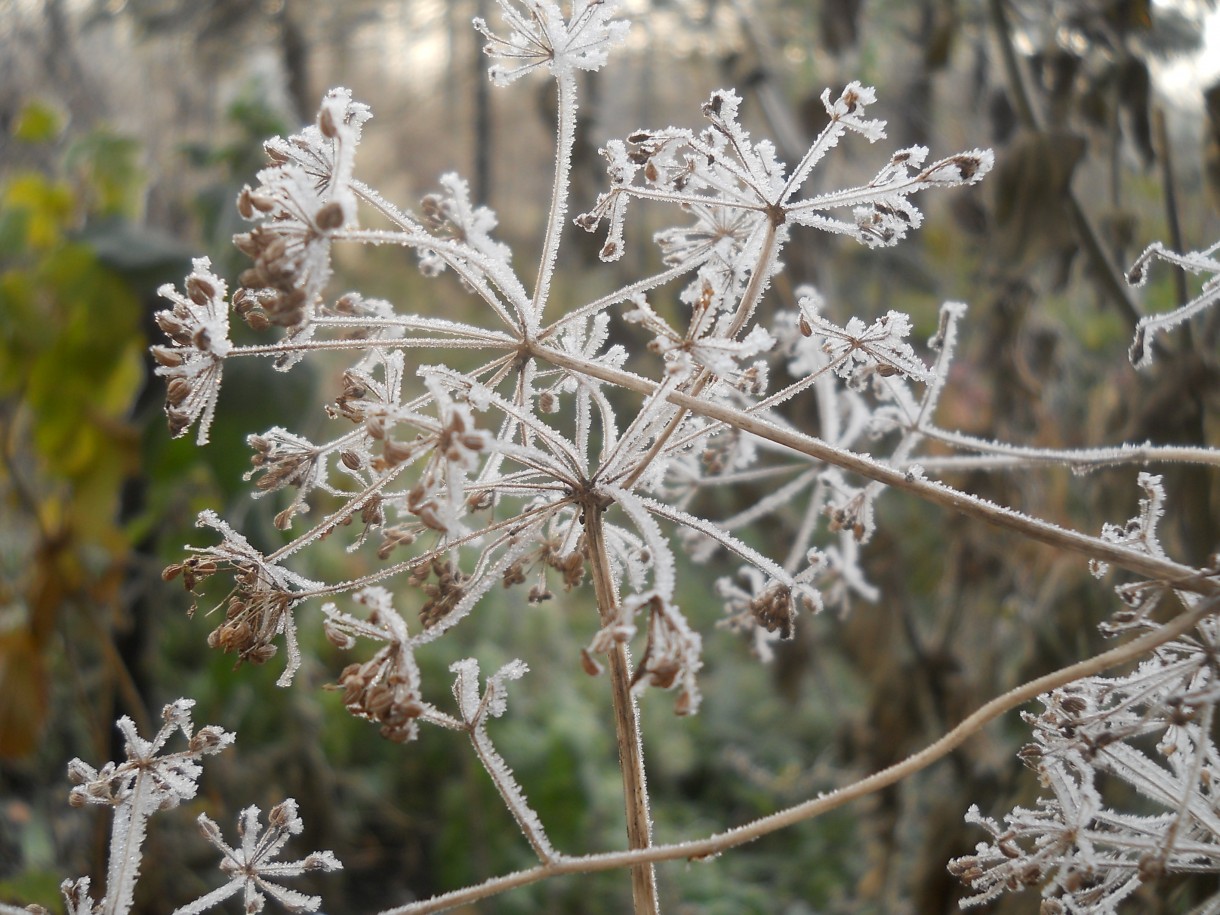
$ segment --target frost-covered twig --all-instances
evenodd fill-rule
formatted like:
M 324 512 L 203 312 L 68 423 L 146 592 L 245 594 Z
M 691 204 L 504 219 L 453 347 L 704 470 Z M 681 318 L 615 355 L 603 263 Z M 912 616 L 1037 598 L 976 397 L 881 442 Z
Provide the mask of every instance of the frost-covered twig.
M 1210 600 L 1186 611 L 1164 626 L 1103 653 L 1032 680 L 984 704 L 933 743 L 896 764 L 838 789 L 739 827 L 702 839 L 656 846 L 644 851 L 625 851 L 566 858 L 556 863 L 492 879 L 473 887 L 439 895 L 434 898 L 383 911 L 380 915 L 416 915 L 444 911 L 559 875 L 621 869 L 642 861 L 703 860 L 799 822 L 814 818 L 900 782 L 950 754 L 989 723 L 1046 692 L 1141 657 L 1189 631 L 1216 609 Z

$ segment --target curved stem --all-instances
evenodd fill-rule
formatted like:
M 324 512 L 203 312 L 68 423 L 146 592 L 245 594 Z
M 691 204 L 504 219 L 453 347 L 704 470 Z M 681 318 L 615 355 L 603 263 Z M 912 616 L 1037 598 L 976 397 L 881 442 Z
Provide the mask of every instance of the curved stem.
M 1207 600 L 1159 628 L 1122 645 L 1019 686 L 986 703 L 932 744 L 891 766 L 841 788 L 734 829 L 699 840 L 652 847 L 644 850 L 605 853 L 573 858 L 565 857 L 554 863 L 489 880 L 484 883 L 383 912 L 379 915 L 420 915 L 443 911 L 558 875 L 596 872 L 666 860 L 702 860 L 796 823 L 811 819 L 902 781 L 949 754 L 993 720 L 1048 691 L 1136 659 L 1187 632 L 1215 609 L 1216 600 Z
M 575 141 L 576 82 L 572 73 L 565 73 L 557 77 L 558 95 L 558 137 L 556 149 L 556 161 L 550 208 L 537 280 L 531 305 L 532 321 L 537 322 L 547 302 L 561 235 L 567 210 L 572 151 Z

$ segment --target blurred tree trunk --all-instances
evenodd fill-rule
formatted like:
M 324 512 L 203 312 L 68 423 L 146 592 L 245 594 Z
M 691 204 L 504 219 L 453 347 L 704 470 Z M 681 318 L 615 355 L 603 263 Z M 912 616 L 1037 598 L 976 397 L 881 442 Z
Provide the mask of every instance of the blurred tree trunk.
M 486 203 L 491 200 L 492 188 L 491 152 L 493 137 L 493 129 L 489 81 L 486 70 L 487 60 L 476 42 L 472 58 L 472 74 L 474 90 L 473 121 L 474 151 L 473 174 L 473 196 L 475 201 Z M 475 0 L 475 16 L 487 19 L 487 0 Z
M 302 122 L 309 120 L 319 102 L 309 80 L 309 44 L 299 21 L 293 11 L 302 8 L 301 0 L 285 0 L 277 16 L 278 34 L 281 60 L 284 68 L 287 92 L 295 109 L 293 113 Z

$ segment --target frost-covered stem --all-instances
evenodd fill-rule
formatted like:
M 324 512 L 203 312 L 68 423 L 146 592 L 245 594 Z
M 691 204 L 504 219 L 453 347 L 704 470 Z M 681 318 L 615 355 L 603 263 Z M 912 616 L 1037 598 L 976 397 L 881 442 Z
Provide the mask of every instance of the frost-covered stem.
M 778 225 L 775 219 L 769 218 L 766 223 L 765 233 L 755 268 L 739 303 L 728 333 L 729 338 L 735 338 L 753 314 L 769 282 L 775 266 L 778 244 Z
M 1115 565 L 1145 578 L 1167 582 L 1175 588 L 1210 593 L 1217 591 L 1217 583 L 1197 569 L 1133 550 L 1102 539 L 1074 531 L 942 484 L 903 472 L 868 456 L 834 446 L 820 439 L 770 423 L 746 412 L 675 391 L 668 393 L 668 401 L 695 413 L 825 462 L 911 494 L 948 509 L 1015 532 L 1042 543 Z M 655 392 L 656 382 L 554 349 L 539 347 L 533 350 L 535 356 L 572 371 L 583 373 L 646 395 Z
M 136 776 L 131 792 L 115 810 L 112 822 L 106 890 L 100 915 L 126 915 L 132 905 L 142 857 L 142 847 L 146 834 L 147 821 L 152 811 L 146 794 L 150 788 L 148 774 L 141 770 Z
M 653 846 L 647 849 L 565 858 L 557 863 L 515 873 L 409 905 L 384 911 L 379 915 L 424 915 L 468 904 L 519 887 L 564 874 L 600 872 L 648 862 L 684 859 L 693 861 L 705 859 L 778 830 L 821 815 L 902 781 L 948 755 L 990 722 L 1042 694 L 1113 667 L 1135 661 L 1160 646 L 1188 632 L 1215 609 L 1215 600 L 1207 600 L 1158 628 L 1124 644 L 1021 685 L 989 701 L 933 743 L 897 763 L 849 785 L 741 826 L 700 840 Z
M 466 727 L 476 754 L 529 843 L 544 864 L 556 860 L 558 856 L 549 841 L 539 818 L 528 802 L 520 786 L 512 776 L 507 764 L 493 746 L 481 721 Z
M 556 148 L 556 162 L 550 209 L 538 274 L 531 307 L 535 320 L 540 316 L 547 301 L 567 209 L 572 152 L 575 140 L 576 116 L 576 81 L 572 72 L 557 73 L 558 101 L 558 136 Z
M 626 643 L 617 641 L 607 654 L 620 766 L 624 785 L 625 807 L 629 848 L 634 851 L 651 848 L 651 821 L 645 777 L 642 742 L 636 704 L 630 688 L 631 675 Z M 590 499 L 584 509 L 584 523 L 588 556 L 602 625 L 608 625 L 617 614 L 617 598 L 602 523 L 603 506 Z M 631 864 L 634 907 L 635 915 L 659 915 L 654 868 L 650 861 Z
M 930 456 L 895 462 L 899 467 L 909 463 L 919 463 L 927 469 L 936 468 L 953 469 L 959 465 L 966 469 L 1026 467 L 1039 464 L 1065 466 L 1077 471 L 1127 464 L 1180 463 L 1220 466 L 1220 453 L 1211 448 L 1173 445 L 1158 446 L 1148 443 L 1140 445 L 1124 444 L 1108 448 L 1070 449 L 1042 449 L 989 441 L 929 426 L 918 430 L 923 437 L 950 445 L 961 450 L 978 452 L 974 455 Z

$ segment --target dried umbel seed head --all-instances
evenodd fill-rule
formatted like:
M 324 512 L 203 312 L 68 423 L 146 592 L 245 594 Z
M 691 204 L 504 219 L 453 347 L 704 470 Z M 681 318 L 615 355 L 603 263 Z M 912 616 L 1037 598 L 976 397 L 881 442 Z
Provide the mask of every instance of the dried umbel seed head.
M 520 562 L 516 562 L 509 565 L 505 570 L 502 577 L 502 583 L 504 588 L 509 588 L 516 584 L 525 583 L 526 579 L 524 564 Z
M 189 749 L 195 753 L 201 753 L 211 750 L 221 745 L 224 739 L 224 733 L 221 729 L 214 727 L 204 727 L 192 736 L 189 742 Z
M 336 122 L 332 108 L 324 104 L 319 112 L 318 119 L 318 127 L 323 136 L 332 139 L 338 136 L 338 126 Z
M 192 274 L 186 281 L 186 289 L 187 295 L 197 306 L 205 306 L 211 304 L 218 294 L 214 285 L 206 278 L 197 274 Z
M 385 522 L 385 517 L 382 505 L 382 500 L 380 496 L 373 496 L 363 504 L 361 511 L 361 520 L 368 525 L 379 525 Z
M 238 196 L 237 205 L 239 213 L 244 219 L 251 220 L 257 218 L 259 214 L 267 214 L 275 209 L 276 203 L 272 198 L 256 193 L 249 186 L 245 186 Z
M 416 532 L 406 527 L 395 526 L 387 528 L 382 531 L 382 542 L 378 549 L 377 554 L 380 559 L 386 559 L 398 547 L 411 545 L 416 539 Z
M 272 828 L 279 829 L 283 829 L 288 826 L 291 821 L 295 819 L 295 804 L 288 802 L 282 802 L 271 809 L 268 814 L 268 823 Z
M 208 637 L 207 642 L 210 648 L 218 648 L 227 653 L 235 652 L 240 653 L 244 652 L 254 644 L 254 634 L 249 624 L 243 620 L 236 620 L 226 622 L 212 631 Z
M 789 589 L 777 582 L 772 582 L 750 602 L 749 609 L 756 622 L 763 628 L 772 632 L 778 632 L 782 638 L 787 639 L 792 637 L 795 621 L 795 613 Z

